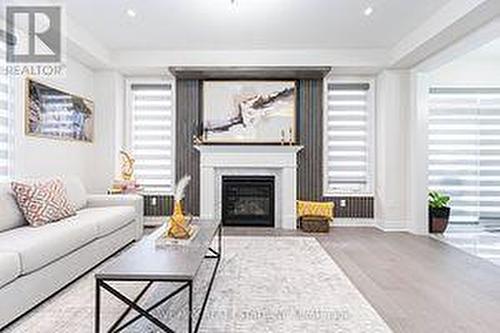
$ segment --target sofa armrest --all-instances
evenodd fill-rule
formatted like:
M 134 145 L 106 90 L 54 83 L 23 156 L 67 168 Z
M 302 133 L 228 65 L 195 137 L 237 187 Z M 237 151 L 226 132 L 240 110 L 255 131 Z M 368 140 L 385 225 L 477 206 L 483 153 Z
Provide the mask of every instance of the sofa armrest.
M 135 238 L 137 241 L 141 239 L 143 234 L 143 214 L 144 210 L 143 201 L 143 197 L 139 195 L 118 195 L 92 194 L 87 197 L 87 207 L 90 208 L 102 207 L 119 206 L 131 206 L 135 209 L 136 217 L 135 221 L 136 225 L 136 236 Z

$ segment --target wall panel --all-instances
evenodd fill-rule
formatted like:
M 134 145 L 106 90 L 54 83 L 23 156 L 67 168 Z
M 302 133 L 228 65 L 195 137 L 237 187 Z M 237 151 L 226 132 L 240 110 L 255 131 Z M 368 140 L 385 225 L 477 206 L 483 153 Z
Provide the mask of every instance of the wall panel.
M 373 217 L 373 198 L 368 197 L 354 198 L 327 198 L 322 196 L 322 186 L 323 132 L 323 81 L 319 79 L 297 80 L 298 93 L 297 98 L 297 134 L 299 143 L 305 147 L 298 155 L 298 177 L 297 182 L 298 186 L 297 193 L 300 200 L 332 201 L 336 202 L 335 217 L 368 218 Z M 200 124 L 200 110 L 202 94 L 200 80 L 178 79 L 176 83 L 176 103 L 177 107 L 176 120 L 176 176 L 177 180 L 185 174 L 189 174 L 193 177 L 185 199 L 185 211 L 195 215 L 199 213 L 199 178 L 200 174 L 199 159 L 199 153 L 194 149 L 192 137 L 198 131 Z M 158 199 L 162 204 L 161 208 L 151 208 L 150 201 L 146 200 L 146 212 L 152 215 L 168 215 L 172 209 L 171 199 Z M 339 207 L 342 199 L 346 199 L 347 207 Z
M 178 79 L 176 82 L 176 146 L 175 161 L 176 159 L 176 179 L 178 180 L 186 174 L 191 175 L 191 182 L 188 188 L 184 202 L 185 211 L 190 214 L 199 215 L 199 200 L 200 196 L 199 189 L 200 170 L 199 153 L 193 146 L 193 137 L 197 132 L 200 125 L 200 121 L 199 117 L 200 113 L 201 89 L 199 80 L 182 80 Z

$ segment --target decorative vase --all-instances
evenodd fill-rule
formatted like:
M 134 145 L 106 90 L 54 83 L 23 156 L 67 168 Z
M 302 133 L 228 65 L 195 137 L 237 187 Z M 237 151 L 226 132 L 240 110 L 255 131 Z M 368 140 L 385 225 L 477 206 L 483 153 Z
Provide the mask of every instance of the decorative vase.
M 172 215 L 169 220 L 168 228 L 167 233 L 167 237 L 175 238 L 180 239 L 185 239 L 189 238 L 191 233 L 190 226 L 187 225 L 185 215 L 184 217 L 181 201 L 175 201 L 174 207 L 174 211 Z
M 443 233 L 445 232 L 449 222 L 450 212 L 450 207 L 435 208 L 429 207 L 429 233 Z

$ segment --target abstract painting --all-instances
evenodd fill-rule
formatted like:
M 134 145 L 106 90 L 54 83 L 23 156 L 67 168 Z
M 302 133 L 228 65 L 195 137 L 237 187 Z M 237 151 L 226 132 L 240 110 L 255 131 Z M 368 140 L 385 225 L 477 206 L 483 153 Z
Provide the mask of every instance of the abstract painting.
M 26 90 L 26 105 L 25 126 L 26 134 L 32 136 L 42 137 L 65 140 L 71 140 L 88 142 L 92 142 L 93 138 L 94 104 L 91 100 L 65 92 L 28 78 Z
M 294 81 L 203 81 L 203 136 L 204 142 L 211 143 L 266 143 L 295 142 L 296 85 Z

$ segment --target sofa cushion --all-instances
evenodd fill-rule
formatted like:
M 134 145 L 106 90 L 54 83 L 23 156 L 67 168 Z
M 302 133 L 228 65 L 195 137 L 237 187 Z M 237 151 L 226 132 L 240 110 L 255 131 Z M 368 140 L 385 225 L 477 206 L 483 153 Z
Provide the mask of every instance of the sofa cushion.
M 97 237 L 103 237 L 117 230 L 133 221 L 136 217 L 134 208 L 129 206 L 114 206 L 112 207 L 86 208 L 79 211 L 78 214 L 80 218 L 92 221 L 96 224 L 97 232 Z
M 15 181 L 11 183 L 11 187 L 15 196 L 18 205 L 28 223 L 35 227 L 42 226 L 48 223 L 58 221 L 76 214 L 75 208 L 68 198 L 63 182 L 59 179 L 53 179 L 44 182 L 24 183 Z
M 19 209 L 9 183 L 0 183 L 0 232 L 8 230 L 26 225 L 23 215 Z
M 58 259 L 92 241 L 97 235 L 97 230 L 95 221 L 81 217 L 77 215 L 55 223 L 51 223 L 38 228 L 34 228 L 27 226 L 0 233 L 0 252 L 18 252 L 21 262 L 21 274 L 27 274 L 40 268 Z
M 86 189 L 81 181 L 78 177 L 70 176 L 61 178 L 65 186 L 68 197 L 75 207 L 76 210 L 84 209 L 87 205 L 87 196 Z
M 21 272 L 21 266 L 19 257 L 18 253 L 10 252 L 0 252 L 0 288 L 17 278 Z

